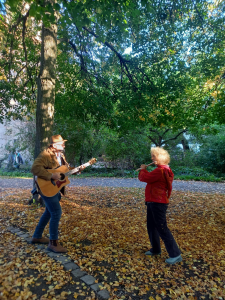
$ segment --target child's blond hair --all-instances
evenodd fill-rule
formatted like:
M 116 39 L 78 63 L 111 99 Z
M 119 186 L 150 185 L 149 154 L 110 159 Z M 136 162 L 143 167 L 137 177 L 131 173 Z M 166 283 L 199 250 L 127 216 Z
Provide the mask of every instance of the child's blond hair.
M 160 147 L 152 147 L 151 150 L 151 154 L 154 155 L 157 162 L 157 164 L 162 165 L 168 165 L 170 161 L 170 156 L 168 152 L 164 149 Z

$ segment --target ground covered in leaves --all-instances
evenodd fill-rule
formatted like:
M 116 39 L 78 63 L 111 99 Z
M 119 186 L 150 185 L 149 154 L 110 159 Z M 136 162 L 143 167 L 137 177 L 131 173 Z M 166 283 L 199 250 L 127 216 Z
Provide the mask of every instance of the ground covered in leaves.
M 173 191 L 168 212 L 168 224 L 182 251 L 183 262 L 172 266 L 166 264 L 165 260 L 168 256 L 163 244 L 162 255 L 157 257 L 146 257 L 144 254 L 150 247 L 146 229 L 146 207 L 144 203 L 144 189 L 82 187 L 68 188 L 67 196 L 62 198 L 61 202 L 63 213 L 60 223 L 60 241 L 68 250 L 68 254 L 83 270 L 92 275 L 110 291 L 110 299 L 215 299 L 225 299 L 225 195 L 184 192 Z M 65 271 L 61 265 L 33 246 L 27 243 L 7 230 L 8 225 L 18 227 L 32 234 L 44 209 L 36 206 L 28 206 L 27 202 L 30 197 L 30 191 L 7 189 L 0 193 L 0 231 L 1 235 L 0 244 L 0 300 L 15 299 L 19 300 L 28 299 L 96 299 L 95 294 L 84 284 L 79 281 L 74 281 L 69 271 Z M 44 234 L 48 235 L 48 227 Z

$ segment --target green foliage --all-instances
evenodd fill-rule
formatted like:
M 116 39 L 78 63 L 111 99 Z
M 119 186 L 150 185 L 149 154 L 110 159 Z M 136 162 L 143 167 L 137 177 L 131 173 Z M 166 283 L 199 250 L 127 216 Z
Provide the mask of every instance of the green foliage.
M 184 167 L 188 169 L 189 168 L 195 168 L 195 167 L 197 164 L 197 156 L 198 156 L 195 151 L 191 150 L 188 150 L 184 151 L 184 150 L 180 148 L 175 148 L 177 149 L 173 149 L 169 150 L 170 156 L 171 156 L 171 160 L 170 165 L 174 168 Z
M 223 182 L 225 179 L 225 177 L 217 177 L 214 175 L 201 168 L 189 168 L 182 167 L 178 168 L 173 168 L 174 176 L 175 174 L 174 180 L 190 180 L 197 181 L 218 182 Z M 99 177 L 103 177 L 132 178 L 137 178 L 138 174 L 135 170 L 122 170 L 114 168 L 95 168 L 91 167 L 84 170 L 77 178 Z M 0 176 L 6 177 L 21 178 L 33 178 L 33 174 L 28 171 L 29 170 L 24 169 L 24 170 L 9 171 L 0 168 Z M 148 167 L 148 171 L 152 171 L 155 167 Z
M 71 165 L 76 166 L 81 164 L 87 162 L 90 158 L 95 157 L 102 155 L 102 131 L 96 127 L 94 127 L 92 121 L 83 123 L 76 120 L 77 119 L 70 120 L 69 118 L 63 119 L 60 118 L 60 114 L 56 114 L 55 121 L 56 121 L 55 125 L 55 133 L 56 135 L 59 131 L 63 138 L 69 140 L 66 143 L 66 156 L 68 161 Z
M 1 169 L 0 167 L 0 176 L 13 177 L 18 178 L 22 177 L 20 178 L 32 178 L 33 176 L 33 175 L 29 170 L 23 169 L 11 171 L 9 171 L 6 169 Z
M 189 127 L 197 127 L 200 123 L 212 119 L 214 112 L 212 108 L 215 98 L 211 95 L 215 90 L 215 85 L 210 85 L 208 80 L 215 81 L 221 73 L 223 65 L 222 54 L 219 50 L 221 41 L 224 41 L 223 31 L 217 30 L 213 23 L 214 21 L 223 28 L 223 19 L 221 14 L 215 14 L 217 7 L 211 6 L 215 19 L 206 18 L 209 8 L 207 2 L 203 1 L 196 3 L 190 2 L 186 3 L 164 2 L 159 3 L 143 1 L 139 5 L 134 1 L 127 1 L 126 5 L 122 3 L 103 1 L 98 1 L 98 7 L 94 9 L 95 5 L 94 1 L 85 1 L 85 5 L 80 1 L 67 3 L 67 8 L 59 24 L 59 36 L 65 36 L 65 27 L 72 49 L 65 43 L 59 44 L 59 65 L 61 77 L 61 85 L 58 90 L 60 101 L 65 103 L 63 114 L 67 111 L 73 112 L 74 117 L 88 120 L 88 115 L 94 117 L 97 122 L 103 122 L 116 130 L 125 132 L 132 128 L 149 125 L 160 128 L 164 126 L 173 130 Z M 132 51 L 128 54 L 122 55 L 125 49 L 132 44 Z M 209 45 L 208 41 L 209 37 L 213 39 L 214 43 Z M 217 89 L 222 89 L 221 85 L 216 84 Z M 209 73 L 206 66 L 211 64 Z M 212 52 L 215 58 L 212 65 Z M 120 9 L 114 9 L 119 5 Z M 218 39 L 219 34 L 222 39 Z M 114 15 L 116 19 L 114 24 Z M 197 42 L 199 47 L 195 46 Z
M 123 170 L 129 168 L 134 169 L 140 166 L 143 162 L 149 161 L 150 157 L 150 143 L 146 136 L 142 133 L 137 131 L 131 131 L 126 134 L 122 136 L 115 132 L 111 132 L 111 133 L 105 141 L 105 149 L 106 161 L 110 161 L 112 166 L 119 168 Z
M 187 181 L 191 180 L 196 181 L 217 182 L 224 182 L 225 178 L 225 177 L 216 177 L 214 174 L 210 173 L 203 169 L 198 167 L 193 168 L 179 167 L 175 168 L 172 168 L 172 169 L 174 173 L 174 179 L 177 180 L 183 180 Z M 106 177 L 133 178 L 137 178 L 138 174 L 139 173 L 134 170 L 123 170 L 123 173 L 122 171 L 118 169 L 108 168 L 89 168 L 85 170 L 79 176 L 80 178 L 97 177 Z M 154 170 L 154 167 L 148 167 L 148 171 L 150 171 Z
M 5 1 L 5 13 L 2 15 L 4 20 L 0 20 L 0 38 L 1 42 L 0 67 L 0 88 L 1 92 L 0 117 L 0 123 L 5 119 L 9 119 L 12 117 L 18 119 L 22 119 L 24 115 L 29 119 L 31 118 L 35 108 L 36 88 L 36 78 L 38 70 L 38 65 L 40 53 L 40 43 L 37 38 L 40 28 L 35 20 L 31 20 L 26 13 L 27 11 L 24 6 L 24 1 Z M 23 14 L 21 17 L 21 8 Z
M 216 119 L 224 123 L 224 50 L 224 2 L 210 3 L 204 0 L 194 1 L 143 1 L 127 0 L 122 2 L 105 0 L 59 1 L 53 5 L 49 2 L 45 5 L 40 1 L 28 0 L 29 8 L 25 7 L 25 2 L 18 0 L 5 0 L 5 10 L 0 25 L 2 39 L 0 69 L 0 89 L 3 95 L 0 104 L 0 120 L 4 117 L 20 118 L 24 115 L 31 119 L 34 114 L 36 103 L 36 78 L 40 72 L 39 65 L 41 43 L 39 38 L 41 25 L 49 26 L 55 22 L 55 15 L 59 13 L 58 30 L 58 47 L 56 89 L 55 120 L 54 133 L 60 133 L 69 140 L 67 151 L 71 163 L 83 162 L 91 156 L 106 153 L 111 160 L 130 161 L 132 166 L 137 166 L 142 162 L 148 160 L 149 143 L 143 135 L 140 139 L 136 133 L 132 144 L 131 131 L 151 126 L 160 130 L 168 129 L 174 133 L 185 128 L 198 129 L 201 124 L 209 123 Z M 102 126 L 112 128 L 114 132 L 107 141 L 99 139 Z M 186 154 L 181 160 L 184 164 L 193 163 Z M 15 101 L 14 106 L 10 104 L 11 98 Z M 129 46 L 131 51 L 125 52 Z M 137 154 L 132 157 L 132 152 Z
M 172 169 L 174 173 L 174 179 L 185 180 L 203 181 L 214 182 L 220 182 L 225 180 L 225 177 L 218 177 L 202 168 L 198 167 L 174 167 L 176 168 L 172 168 Z
M 204 168 L 210 172 L 212 172 L 219 175 L 225 174 L 225 137 L 224 133 L 225 127 L 223 126 L 214 126 L 218 131 L 219 132 L 215 135 L 208 135 L 204 137 L 202 143 L 200 147 L 200 153 L 199 151 L 197 162 Z

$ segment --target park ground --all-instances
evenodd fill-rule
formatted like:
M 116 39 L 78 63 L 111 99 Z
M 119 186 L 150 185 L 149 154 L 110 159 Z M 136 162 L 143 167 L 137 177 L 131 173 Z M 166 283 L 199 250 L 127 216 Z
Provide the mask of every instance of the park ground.
M 186 191 L 173 191 L 170 202 L 168 213 L 168 224 L 182 252 L 183 261 L 175 265 L 166 265 L 165 260 L 168 256 L 163 244 L 161 256 L 147 258 L 144 254 L 150 247 L 146 229 L 146 207 L 144 203 L 144 188 L 87 187 L 71 187 L 67 189 L 67 194 L 61 201 L 63 213 L 60 223 L 60 242 L 67 248 L 70 259 L 78 264 L 80 268 L 96 278 L 110 294 L 110 299 L 148 299 L 152 300 L 169 299 L 225 299 L 225 194 L 217 194 L 201 193 Z M 0 230 L 1 234 L 0 245 L 0 299 L 20 300 L 27 299 L 98 299 L 97 294 L 86 285 L 79 280 L 74 280 L 70 271 L 65 270 L 61 264 L 48 256 L 45 252 L 28 243 L 18 236 L 9 231 L 9 227 L 19 228 L 31 236 L 44 208 L 33 205 L 27 205 L 31 190 L 8 188 L 0 191 Z M 48 236 L 48 227 L 44 234 Z

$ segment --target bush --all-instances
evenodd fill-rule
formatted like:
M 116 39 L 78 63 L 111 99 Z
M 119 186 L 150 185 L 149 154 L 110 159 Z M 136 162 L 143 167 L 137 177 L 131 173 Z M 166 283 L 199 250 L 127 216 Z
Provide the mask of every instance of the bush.
M 33 176 L 33 174 L 28 170 L 24 169 L 18 170 L 14 170 L 10 171 L 6 169 L 0 169 L 0 176 L 18 177 L 25 177 L 32 178 Z
M 201 168 L 195 167 L 196 168 L 181 167 L 172 168 L 175 176 L 175 179 L 186 180 L 220 182 L 225 180 L 225 177 L 217 177 Z M 139 173 L 134 170 L 123 170 L 114 168 L 86 168 L 81 174 L 78 178 L 95 177 L 102 177 L 133 178 L 137 178 Z M 24 171 L 26 170 L 7 171 L 0 168 L 0 176 L 19 177 L 26 177 L 31 178 L 34 176 L 29 172 Z M 155 167 L 148 167 L 148 171 L 152 171 Z
M 110 166 L 123 170 L 129 169 L 133 169 L 138 168 L 141 164 L 145 163 L 147 164 L 150 160 L 150 143 L 148 138 L 142 134 L 133 132 L 130 132 L 121 137 L 117 134 L 111 135 L 105 143 L 105 155 Z
M 217 175 L 218 176 L 224 176 L 225 172 L 225 141 L 224 128 L 221 128 L 221 130 L 218 134 L 214 135 L 207 136 L 202 144 L 200 148 L 200 151 L 197 156 L 197 161 L 198 165 L 200 165 L 206 170 Z
M 195 168 L 195 167 L 197 163 L 197 156 L 195 152 L 191 150 L 188 150 L 184 151 L 181 149 L 172 149 L 174 150 L 169 150 L 169 151 L 171 158 L 171 162 L 170 164 L 172 168 L 180 167 L 180 166 L 184 167 L 188 167 Z
M 204 176 L 211 176 L 212 174 L 201 168 L 197 167 L 190 168 L 188 167 L 184 167 L 180 166 L 182 167 L 176 167 L 172 168 L 172 169 L 174 173 L 174 174 L 179 175 L 188 175 L 197 177 Z

